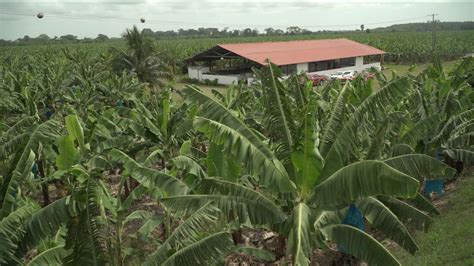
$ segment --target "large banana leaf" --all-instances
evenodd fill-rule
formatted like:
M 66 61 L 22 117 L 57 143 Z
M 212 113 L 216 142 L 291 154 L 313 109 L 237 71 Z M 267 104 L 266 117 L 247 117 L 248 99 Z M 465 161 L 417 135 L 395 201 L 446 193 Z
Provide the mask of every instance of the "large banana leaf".
M 474 146 L 474 132 L 470 132 L 465 134 L 459 135 L 449 139 L 446 143 L 446 146 L 452 148 L 460 148 L 462 149 Z
M 76 219 L 72 219 L 67 223 L 66 248 L 72 250 L 71 254 L 64 258 L 64 264 L 70 264 L 72 263 L 80 265 L 106 265 L 110 263 L 111 259 L 111 254 L 107 251 L 111 248 L 109 237 L 106 233 L 107 224 L 103 217 L 105 216 L 105 207 L 111 203 L 106 203 L 108 199 L 104 192 L 103 187 L 99 179 L 89 176 L 84 185 L 80 190 L 76 192 L 75 197 L 81 209 Z
M 347 82 L 343 87 L 339 94 L 332 111 L 329 120 L 324 127 L 324 133 L 323 133 L 319 149 L 321 154 L 321 156 L 325 157 L 336 138 L 340 129 L 341 129 L 344 116 L 345 106 L 345 97 L 349 91 L 346 87 L 351 83 Z
M 259 141 L 257 146 L 238 131 L 221 123 L 201 117 L 196 117 L 194 121 L 194 126 L 200 131 L 206 134 L 212 142 L 223 145 L 224 150 L 231 152 L 241 161 L 248 165 L 252 170 L 261 175 L 263 186 L 272 190 L 273 191 L 288 192 L 294 190 L 294 185 L 290 180 L 286 171 L 282 164 L 270 153 L 263 152 L 260 146 L 264 146 L 266 145 Z
M 147 189 L 144 185 L 140 184 L 132 190 L 127 198 L 122 202 L 120 207 L 118 211 L 122 211 L 127 212 L 131 206 L 134 201 L 141 198 L 143 194 L 147 191 Z M 160 194 L 160 199 L 161 197 L 161 192 Z
M 16 253 L 18 248 L 26 233 L 25 224 L 34 212 L 38 210 L 39 206 L 35 204 L 30 203 L 23 206 L 10 213 L 8 216 L 0 220 L 0 264 L 7 265 L 14 262 L 20 264 L 21 262 L 20 258 L 17 258 Z
M 66 135 L 68 136 L 63 136 L 58 139 L 58 150 L 59 154 L 56 158 L 56 164 L 59 170 L 65 170 L 76 163 L 78 158 L 78 156 L 76 148 L 74 144 L 74 138 L 70 135 Z
M 171 250 L 183 248 L 190 244 L 197 242 L 202 232 L 206 231 L 211 226 L 215 226 L 218 219 L 219 210 L 211 203 L 207 203 L 196 211 L 181 224 L 179 225 L 159 248 L 148 257 L 145 264 L 150 265 L 161 265 L 166 260 L 167 256 Z
M 190 174 L 195 176 L 200 179 L 204 179 L 208 177 L 206 173 L 201 167 L 198 163 L 191 158 L 183 155 L 181 155 L 172 159 L 172 161 L 175 167 Z
M 34 266 L 55 265 L 63 265 L 63 259 L 69 255 L 70 255 L 71 251 L 72 250 L 66 250 L 63 245 L 53 247 L 46 250 L 40 253 L 30 260 L 26 265 L 27 266 Z
M 165 266 L 182 265 L 205 265 L 218 260 L 226 256 L 228 252 L 230 252 L 234 244 L 231 237 L 230 233 L 226 232 L 218 232 L 183 248 L 179 250 L 166 259 L 161 265 Z
M 70 115 L 66 116 L 65 121 L 66 127 L 69 134 L 74 140 L 77 140 L 79 145 L 81 149 L 83 148 L 85 143 L 83 129 L 79 122 L 77 115 Z
M 0 160 L 3 160 L 7 158 L 13 154 L 18 150 L 22 148 L 26 144 L 30 137 L 30 133 L 28 132 L 24 132 L 17 135 L 13 136 L 7 140 L 3 141 L 0 147 Z
M 3 133 L 0 137 L 0 140 L 5 140 L 21 134 L 25 132 L 25 129 L 35 123 L 38 119 L 37 117 L 33 116 L 28 116 L 23 118 L 22 118 L 16 122 L 13 126 L 10 127 L 6 130 Z
M 101 141 L 98 145 L 98 146 L 101 151 L 108 150 L 114 148 L 118 148 L 125 149 L 125 147 L 129 147 L 129 146 L 133 145 L 133 139 L 131 136 L 125 135 L 120 135 L 122 136 L 113 137 L 109 137 L 103 141 Z
M 401 265 L 392 254 L 381 244 L 370 235 L 358 229 L 348 225 L 339 224 L 337 225 L 330 225 L 321 229 L 322 233 L 330 240 L 336 243 L 345 250 L 359 259 L 366 262 L 370 265 Z
M 19 163 L 13 172 L 9 181 L 7 184 L 7 188 L 6 193 L 3 198 L 2 207 L 0 211 L 0 218 L 8 216 L 9 213 L 15 210 L 15 203 L 19 195 L 18 187 L 22 185 L 24 181 L 31 177 L 33 175 L 31 171 L 35 162 L 36 157 L 33 151 L 28 150 L 28 155 L 25 160 L 24 153 L 23 153 Z M 18 169 L 20 165 L 23 169 Z
M 63 225 L 78 215 L 78 208 L 75 201 L 69 196 L 55 201 L 47 206 L 42 208 L 33 214 L 28 221 L 26 228 L 27 232 L 24 243 L 26 247 L 32 247 L 36 245 L 46 237 L 54 235 L 59 229 Z
M 434 142 L 440 140 L 445 140 L 449 135 L 451 131 L 455 129 L 457 125 L 461 125 L 467 121 L 474 119 L 474 109 L 470 109 L 450 117 L 449 119 L 444 125 L 438 133 L 432 140 L 432 142 Z
M 450 135 L 453 136 L 461 135 L 462 133 L 466 133 L 471 132 L 474 128 L 474 119 L 470 119 L 472 120 L 468 120 L 460 124 L 454 129 L 450 132 Z
M 230 182 L 214 179 L 204 179 L 196 188 L 196 192 L 201 192 L 204 194 L 188 195 L 172 197 L 162 199 L 162 203 L 168 208 L 170 208 L 180 213 L 191 213 L 210 201 L 214 201 L 227 217 L 233 217 L 243 223 L 250 219 L 251 224 L 264 225 L 269 225 L 284 221 L 285 215 L 278 206 L 269 199 L 258 192 L 244 186 Z
M 387 195 L 408 198 L 415 197 L 419 184 L 417 180 L 395 169 L 380 161 L 361 161 L 346 166 L 337 171 L 323 182 L 316 186 L 309 202 L 316 205 L 321 208 L 329 208 L 339 206 L 346 206 L 359 199 L 370 196 L 383 195 Z
M 412 154 L 416 152 L 414 150 L 410 145 L 406 144 L 395 144 L 395 145 L 391 147 L 391 152 L 390 156 L 394 157 L 408 154 Z
M 218 145 L 214 143 L 210 143 L 207 155 L 206 161 L 207 165 L 207 169 L 209 176 L 218 176 L 222 177 L 226 180 L 235 182 L 240 178 L 240 174 L 242 166 L 240 162 L 232 155 L 222 149 L 222 145 Z
M 446 154 L 457 161 L 461 161 L 467 164 L 472 164 L 474 161 L 474 151 L 470 150 L 462 149 L 449 149 L 444 151 L 445 155 Z
M 378 129 L 367 151 L 367 155 L 365 157 L 366 160 L 374 160 L 380 158 L 380 155 L 384 148 L 384 142 L 386 138 L 385 135 L 388 128 L 388 126 L 386 122 L 384 122 Z
M 292 213 L 290 218 L 291 222 L 291 227 L 287 247 L 287 253 L 291 255 L 292 259 L 294 265 L 309 265 L 312 250 L 311 241 L 311 217 L 312 217 L 310 208 L 304 203 L 299 203 L 294 209 Z
M 203 231 L 209 230 L 210 225 L 215 224 L 218 220 L 218 215 L 220 214 L 220 210 L 212 203 L 208 203 L 196 211 L 181 224 L 177 227 L 167 239 L 163 245 L 168 245 L 174 248 L 180 248 L 185 247 L 187 244 L 197 242 Z
M 8 215 L 15 207 L 15 202 L 18 195 L 16 195 L 18 186 L 30 175 L 35 157 L 34 151 L 37 151 L 40 143 L 45 143 L 45 144 L 54 140 L 58 137 L 60 126 L 58 122 L 54 120 L 48 120 L 35 128 L 24 148 L 18 161 L 16 164 L 12 174 L 2 185 L 7 187 L 0 190 L 6 193 L 2 195 L 3 201 L 0 214 L 0 218 Z
M 266 95 L 269 104 L 265 105 L 265 118 L 267 122 L 267 128 L 273 137 L 271 139 L 277 143 L 278 143 L 277 152 L 277 158 L 286 162 L 290 157 L 293 147 L 294 140 L 293 139 L 293 135 L 295 130 L 295 126 L 291 108 L 287 95 L 288 93 L 285 88 L 274 73 L 277 67 L 274 65 L 270 64 L 268 68 L 270 75 L 262 75 L 262 84 L 263 90 Z
M 168 136 L 168 125 L 170 118 L 170 97 L 169 93 L 167 96 L 163 98 L 162 103 L 162 116 L 160 129 L 166 139 Z
M 426 231 L 433 221 L 432 218 L 423 212 L 405 202 L 392 197 L 381 196 L 376 197 L 386 206 L 403 222 L 409 225 L 414 227 L 419 230 L 424 230 Z
M 322 211 L 317 217 L 314 223 L 314 228 L 318 231 L 324 227 L 333 224 L 340 224 L 343 219 L 344 219 L 346 211 L 344 210 L 341 211 L 339 210 L 335 211 Z
M 315 105 L 313 100 L 309 101 L 308 108 L 305 113 L 305 117 L 303 123 L 303 128 L 301 144 L 292 152 L 291 156 L 292 162 L 297 174 L 296 179 L 296 184 L 300 192 L 300 196 L 304 198 L 308 195 L 318 180 L 321 170 L 323 167 L 324 161 L 316 147 L 316 139 L 314 116 L 315 118 L 314 109 Z
M 349 161 L 349 157 L 353 152 L 357 144 L 358 137 L 357 133 L 358 129 L 364 122 L 367 115 L 375 115 L 380 114 L 386 111 L 386 109 L 398 103 L 411 92 L 410 88 L 408 78 L 400 78 L 390 82 L 378 91 L 367 97 L 361 105 L 359 105 L 339 132 L 328 152 L 324 158 L 325 160 L 325 166 L 322 171 L 320 179 L 321 181 L 327 178 L 344 166 Z
M 442 177 L 445 178 L 451 178 L 456 172 L 456 170 L 450 167 L 441 161 L 429 156 L 422 154 L 409 154 L 390 158 L 383 161 L 388 165 L 397 170 L 413 177 L 420 180 L 422 178 L 430 179 Z
M 273 157 L 273 153 L 267 146 L 267 145 L 260 140 L 260 136 L 249 127 L 242 121 L 231 111 L 217 101 L 204 94 L 198 89 L 192 86 L 186 86 L 183 90 L 187 99 L 191 100 L 195 103 L 199 104 L 199 116 L 207 118 L 207 119 L 219 122 L 236 131 L 251 143 L 258 150 L 267 157 Z
M 141 184 L 147 188 L 158 188 L 164 192 L 169 196 L 182 195 L 187 193 L 189 189 L 182 181 L 174 177 L 159 171 L 150 168 L 144 167 L 131 158 L 126 154 L 119 150 L 113 149 L 110 153 L 112 159 L 118 162 L 123 164 L 128 173 Z
M 435 127 L 441 122 L 442 116 L 440 113 L 438 113 L 424 119 L 420 121 L 416 124 L 414 125 L 407 131 L 402 134 L 399 139 L 399 143 L 403 143 L 407 144 L 411 146 L 416 145 L 418 141 L 423 139 L 423 138 L 427 132 Z
M 123 221 L 123 225 L 135 220 L 144 220 L 148 219 L 152 217 L 152 213 L 149 211 L 142 210 L 138 210 L 129 214 Z
M 375 198 L 370 197 L 360 200 L 357 204 L 357 206 L 361 211 L 364 215 L 364 218 L 368 220 L 375 228 L 383 232 L 385 236 L 393 240 L 403 248 L 412 254 L 413 254 L 419 249 L 415 241 L 407 229 L 394 213 L 381 202 Z
M 422 211 L 435 215 L 439 215 L 440 213 L 432 203 L 422 195 L 419 193 L 417 193 L 416 197 L 411 200 L 411 201 L 416 208 Z

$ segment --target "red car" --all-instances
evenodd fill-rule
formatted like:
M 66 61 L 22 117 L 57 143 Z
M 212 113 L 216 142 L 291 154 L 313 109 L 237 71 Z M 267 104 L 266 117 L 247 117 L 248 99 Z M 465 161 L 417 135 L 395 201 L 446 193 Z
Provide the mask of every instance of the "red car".
M 322 85 L 324 81 L 327 81 L 328 79 L 328 77 L 323 75 L 313 74 L 309 75 L 308 74 L 308 79 L 312 81 L 313 86 L 315 86 Z

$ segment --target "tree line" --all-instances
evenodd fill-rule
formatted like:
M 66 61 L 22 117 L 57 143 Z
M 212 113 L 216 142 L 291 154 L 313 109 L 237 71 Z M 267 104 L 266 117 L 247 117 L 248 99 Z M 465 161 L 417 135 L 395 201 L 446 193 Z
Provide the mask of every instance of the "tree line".
M 360 32 L 371 33 L 371 31 L 381 32 L 392 31 L 390 32 L 413 31 L 431 31 L 433 26 L 429 20 L 428 23 L 416 23 L 398 24 L 380 28 L 370 29 L 363 24 L 359 28 L 352 30 L 320 30 L 314 31 L 296 26 L 288 27 L 284 29 L 270 27 L 266 28 L 262 31 L 256 28 L 234 29 L 227 27 L 221 29 L 213 27 L 202 27 L 195 29 L 184 29 L 160 31 L 154 31 L 148 27 L 143 30 L 144 35 L 155 39 L 184 38 L 203 38 L 236 37 L 267 36 L 281 36 L 302 35 L 353 32 Z M 81 39 L 74 35 L 69 34 L 51 37 L 46 34 L 41 34 L 36 37 L 26 35 L 13 41 L 0 39 L 0 46 L 5 45 L 20 45 L 35 44 L 58 43 L 73 43 L 80 42 L 84 43 L 101 42 L 112 40 L 121 40 L 124 36 L 116 37 L 110 37 L 104 34 L 98 34 L 96 38 L 85 37 Z M 445 31 L 458 30 L 474 30 L 474 21 L 460 22 L 441 22 L 437 21 L 436 25 L 436 29 Z

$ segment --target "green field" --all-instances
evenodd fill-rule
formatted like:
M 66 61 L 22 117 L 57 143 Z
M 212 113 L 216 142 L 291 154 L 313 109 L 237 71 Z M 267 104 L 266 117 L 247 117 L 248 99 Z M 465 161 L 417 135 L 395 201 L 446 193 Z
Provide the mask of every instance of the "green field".
M 419 74 L 429 66 L 431 64 L 425 63 L 421 63 L 409 65 L 398 65 L 389 63 L 385 63 L 384 65 L 383 63 L 384 68 L 383 73 L 386 75 L 391 74 L 392 69 L 393 70 L 397 73 L 401 75 L 408 73 L 410 68 L 414 67 L 413 71 L 412 73 L 416 75 Z M 447 73 L 453 70 L 462 61 L 460 60 L 454 60 L 452 61 L 448 61 L 442 62 L 443 68 L 446 73 Z
M 415 237 L 419 241 L 420 249 L 414 257 L 397 248 L 395 254 L 403 265 L 474 265 L 474 175 L 471 167 L 467 172 L 463 178 L 455 183 L 453 189 L 446 193 L 446 196 L 440 199 L 435 203 L 442 214 L 434 218 L 434 224 L 427 233 L 418 232 Z

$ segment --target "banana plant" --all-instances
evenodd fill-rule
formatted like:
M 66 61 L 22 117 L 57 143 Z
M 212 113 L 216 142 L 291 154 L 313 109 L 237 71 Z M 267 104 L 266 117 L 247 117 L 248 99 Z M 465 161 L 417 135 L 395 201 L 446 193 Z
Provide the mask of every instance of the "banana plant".
M 433 65 L 419 75 L 414 82 L 415 91 L 408 104 L 409 107 L 416 110 L 416 112 L 408 116 L 408 120 L 405 126 L 401 127 L 397 133 L 401 136 L 396 143 L 401 144 L 405 144 L 416 150 L 417 152 L 432 155 L 436 152 L 443 153 L 447 158 L 451 158 L 455 161 L 462 161 L 468 164 L 472 163 L 472 141 L 469 140 L 473 129 L 472 124 L 474 120 L 472 105 L 474 100 L 471 86 L 466 78 L 467 75 L 473 71 L 474 64 L 472 58 L 464 60 L 459 66 L 450 73 L 445 74 L 439 61 L 435 61 Z
M 386 162 L 378 160 L 354 160 L 353 155 L 358 145 L 357 129 L 363 125 L 368 113 L 380 114 L 408 95 L 410 86 L 406 78 L 396 79 L 365 99 L 345 121 L 339 113 L 345 108 L 345 86 L 323 131 L 318 130 L 315 113 L 318 96 L 308 90 L 308 104 L 304 107 L 304 117 L 295 121 L 290 99 L 285 88 L 279 80 L 274 67 L 268 67 L 268 78 L 262 80 L 264 92 L 271 105 L 266 111 L 267 119 L 273 130 L 268 137 L 258 133 L 247 125 L 233 112 L 217 101 L 207 96 L 194 87 L 188 86 L 184 90 L 187 99 L 199 105 L 198 115 L 194 119 L 194 127 L 207 136 L 212 144 L 221 145 L 224 151 L 233 155 L 247 172 L 259 180 L 255 189 L 233 182 L 225 181 L 218 177 L 205 179 L 194 189 L 194 194 L 164 198 L 161 202 L 170 208 L 193 210 L 210 201 L 215 201 L 228 219 L 259 226 L 269 226 L 288 238 L 287 254 L 296 265 L 309 265 L 311 251 L 315 247 L 314 234 L 322 236 L 322 240 L 330 240 L 342 246 L 350 253 L 367 262 L 398 264 L 397 260 L 378 242 L 368 234 L 350 226 L 320 221 L 322 220 L 335 221 L 326 217 L 331 210 L 340 210 L 357 201 L 376 201 L 371 206 L 380 206 L 387 213 L 380 218 L 390 220 L 393 227 L 390 235 L 400 243 L 411 243 L 402 246 L 413 252 L 416 248 L 413 239 L 398 218 L 374 197 L 381 196 L 403 198 L 415 198 L 419 184 L 415 178 L 392 167 Z M 379 219 L 373 223 L 383 224 Z
M 41 252 L 30 261 L 30 265 L 74 263 L 79 262 L 92 265 L 102 265 L 108 263 L 123 265 L 123 258 L 120 252 L 122 244 L 123 222 L 127 218 L 126 211 L 135 198 L 123 199 L 119 191 L 117 198 L 112 197 L 103 180 L 103 173 L 108 163 L 100 154 L 93 153 L 90 147 L 91 134 L 86 135 L 77 115 L 67 115 L 64 124 L 67 135 L 61 135 L 62 125 L 56 120 L 49 120 L 33 128 L 33 131 L 24 138 L 23 142 L 17 142 L 17 147 L 2 146 L 5 155 L 15 159 L 10 174 L 5 175 L 6 179 L 2 186 L 2 202 L 0 226 L 0 236 L 3 246 L 0 258 L 1 264 L 17 265 L 22 263 L 23 256 L 31 249 L 38 248 Z M 54 146 L 56 151 L 54 162 L 57 171 L 51 174 L 55 179 L 60 178 L 69 184 L 66 195 L 42 208 L 29 196 L 36 191 L 28 191 L 26 184 L 32 175 L 31 171 L 36 154 L 39 154 L 49 146 Z M 7 132 L 8 136 L 21 129 L 32 117 L 19 122 Z M 54 237 L 55 241 L 48 245 L 41 244 Z M 108 238 L 115 234 L 116 238 L 112 241 Z

